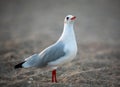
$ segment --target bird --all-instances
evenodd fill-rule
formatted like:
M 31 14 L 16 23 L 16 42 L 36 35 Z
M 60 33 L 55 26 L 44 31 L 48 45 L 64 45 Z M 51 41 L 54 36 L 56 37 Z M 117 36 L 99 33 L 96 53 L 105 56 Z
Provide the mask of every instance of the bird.
M 70 62 L 74 59 L 77 54 L 77 46 L 76 37 L 74 31 L 74 23 L 76 19 L 76 16 L 71 15 L 67 15 L 64 20 L 64 24 L 63 31 L 59 39 L 53 44 L 49 46 L 39 53 L 38 54 L 34 54 L 31 56 L 27 58 L 22 62 L 21 62 L 13 67 L 16 69 L 21 68 L 29 68 L 34 67 L 43 69 L 46 68 L 50 68 L 52 71 L 52 80 L 50 81 L 57 83 L 56 71 L 58 67 L 59 67 Z

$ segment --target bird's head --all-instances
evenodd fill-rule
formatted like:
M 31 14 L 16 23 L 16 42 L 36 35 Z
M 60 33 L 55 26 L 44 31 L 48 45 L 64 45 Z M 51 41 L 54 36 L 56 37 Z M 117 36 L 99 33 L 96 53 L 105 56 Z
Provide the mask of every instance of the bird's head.
M 73 24 L 76 18 L 75 16 L 71 15 L 67 15 L 65 18 L 64 23 L 71 24 Z

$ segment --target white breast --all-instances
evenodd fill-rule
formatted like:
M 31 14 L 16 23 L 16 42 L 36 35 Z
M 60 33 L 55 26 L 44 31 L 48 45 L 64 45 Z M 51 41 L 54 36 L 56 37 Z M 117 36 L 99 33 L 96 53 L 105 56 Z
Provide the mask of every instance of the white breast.
M 77 47 L 76 40 L 73 28 L 73 25 L 69 24 L 70 25 L 65 25 L 64 28 L 63 34 L 62 35 L 58 41 L 58 42 L 61 41 L 64 43 L 64 48 L 65 56 L 62 57 L 55 61 L 49 63 L 49 65 L 58 66 L 69 62 L 73 60 L 75 57 L 77 53 Z

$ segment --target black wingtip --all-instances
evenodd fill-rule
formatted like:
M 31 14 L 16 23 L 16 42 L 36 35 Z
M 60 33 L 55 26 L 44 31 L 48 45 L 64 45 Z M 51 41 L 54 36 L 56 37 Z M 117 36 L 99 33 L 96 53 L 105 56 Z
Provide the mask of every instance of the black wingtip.
M 22 65 L 22 64 L 26 61 L 22 62 L 14 66 L 15 69 L 22 68 L 23 68 Z

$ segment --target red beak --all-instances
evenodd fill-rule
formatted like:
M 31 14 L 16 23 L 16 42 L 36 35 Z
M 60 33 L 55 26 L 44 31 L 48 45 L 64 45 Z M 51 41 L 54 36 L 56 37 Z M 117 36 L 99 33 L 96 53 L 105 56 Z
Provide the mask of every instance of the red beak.
M 71 19 L 71 20 L 75 20 L 76 18 L 74 15 Z

